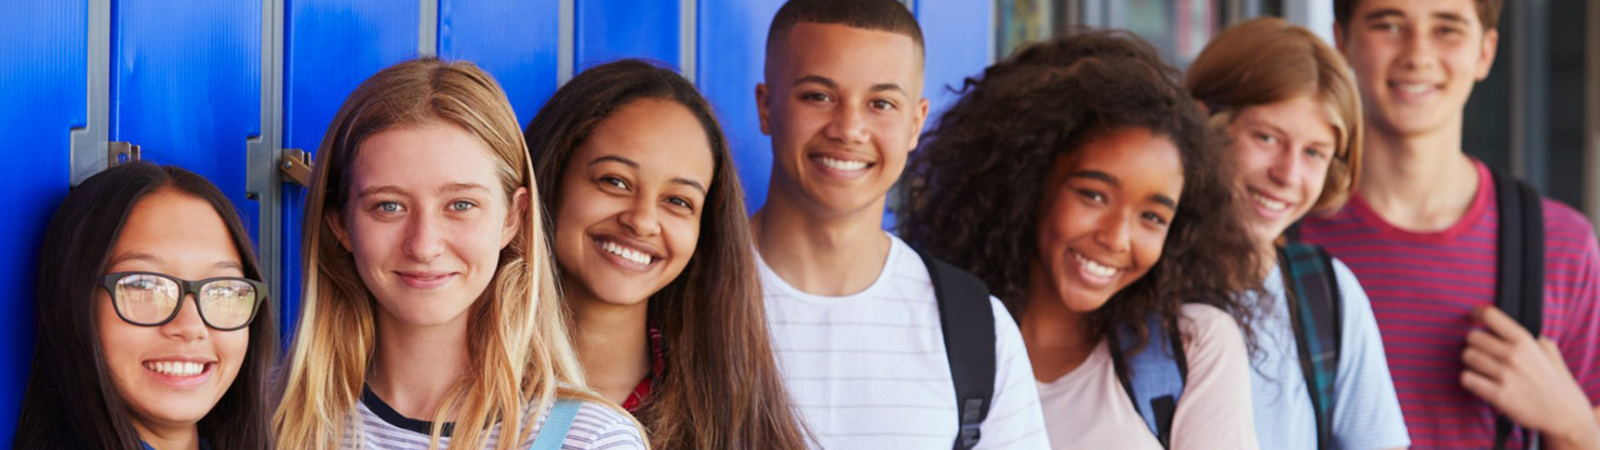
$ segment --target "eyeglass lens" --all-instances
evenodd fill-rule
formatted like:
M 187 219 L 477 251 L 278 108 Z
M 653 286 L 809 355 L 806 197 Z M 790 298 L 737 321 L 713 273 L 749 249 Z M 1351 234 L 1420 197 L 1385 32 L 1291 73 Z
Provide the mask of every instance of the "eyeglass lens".
M 119 312 L 129 321 L 148 325 L 161 323 L 173 314 L 184 294 L 176 281 L 164 277 L 146 274 L 130 274 L 117 281 L 114 298 Z M 208 282 L 199 287 L 199 313 L 213 328 L 230 329 L 243 326 L 250 320 L 257 298 L 254 286 L 242 280 L 221 279 Z

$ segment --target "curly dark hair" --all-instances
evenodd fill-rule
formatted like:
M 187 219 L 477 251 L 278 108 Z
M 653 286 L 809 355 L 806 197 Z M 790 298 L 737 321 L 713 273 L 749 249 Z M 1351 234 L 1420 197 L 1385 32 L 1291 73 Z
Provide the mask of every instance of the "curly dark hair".
M 964 81 L 963 96 L 940 117 L 936 127 L 925 135 L 921 149 L 912 155 L 903 192 L 901 236 L 910 244 L 979 276 L 1018 320 L 1026 308 L 1030 262 L 1036 258 L 1036 227 L 1047 177 L 1059 158 L 1077 152 L 1085 143 L 1108 132 L 1135 126 L 1171 140 L 1179 150 L 1184 178 L 1183 193 L 1165 241 L 1162 256 L 1147 274 L 1117 293 L 1086 319 L 1085 338 L 1100 339 L 1123 325 L 1138 331 L 1138 349 L 1149 340 L 1144 318 L 1159 313 L 1170 330 L 1175 328 L 1183 302 L 1205 303 L 1227 311 L 1241 324 L 1251 348 L 1250 311 L 1238 294 L 1260 288 L 1256 248 L 1239 213 L 1243 205 L 1232 186 L 1233 173 L 1220 135 L 1208 125 L 1200 108 L 1178 84 L 1179 72 L 1162 62 L 1154 49 L 1140 38 L 1124 32 L 1091 32 L 1034 45 Z

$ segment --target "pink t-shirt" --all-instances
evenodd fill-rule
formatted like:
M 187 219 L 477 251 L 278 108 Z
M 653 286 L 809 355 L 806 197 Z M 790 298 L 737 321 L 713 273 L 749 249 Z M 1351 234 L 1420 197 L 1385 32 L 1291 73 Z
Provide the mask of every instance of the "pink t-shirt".
M 1468 331 L 1474 327 L 1468 314 L 1479 305 L 1494 305 L 1496 293 L 1498 207 L 1488 168 L 1477 161 L 1479 188 L 1471 207 L 1457 224 L 1438 232 L 1416 232 L 1397 228 L 1373 212 L 1360 196 L 1353 196 L 1347 206 L 1329 217 L 1306 217 L 1301 232 L 1305 240 L 1322 246 L 1352 269 L 1369 296 L 1379 328 L 1404 417 L 1414 448 L 1490 448 L 1495 434 L 1492 408 L 1461 387 L 1459 379 L 1464 367 L 1461 355 Z M 1542 199 L 1546 253 L 1543 336 L 1553 339 L 1592 405 L 1600 399 L 1600 266 L 1594 229 L 1578 212 L 1556 201 Z
M 1174 415 L 1172 434 L 1172 449 L 1254 450 L 1258 448 L 1250 395 L 1248 353 L 1236 322 L 1222 310 L 1206 305 L 1191 304 L 1183 306 L 1180 325 L 1192 338 L 1184 344 L 1189 369 L 1183 393 Z M 1079 367 L 1051 382 L 1039 382 L 1038 387 L 1051 447 L 1055 449 L 1098 449 L 1163 450 L 1117 378 L 1107 344 L 1103 340 Z

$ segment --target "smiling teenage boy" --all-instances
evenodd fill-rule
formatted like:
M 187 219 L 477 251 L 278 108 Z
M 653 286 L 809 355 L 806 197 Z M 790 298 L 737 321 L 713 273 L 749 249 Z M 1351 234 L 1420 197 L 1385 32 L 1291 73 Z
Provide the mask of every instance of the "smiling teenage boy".
M 967 275 L 930 270 L 915 250 L 881 229 L 886 196 L 916 145 L 930 104 L 922 97 L 924 54 L 921 30 L 907 8 L 892 0 L 792 0 L 779 9 L 769 30 L 764 82 L 755 89 L 762 131 L 772 137 L 773 164 L 767 201 L 752 219 L 774 348 L 788 388 L 820 447 L 831 449 L 897 448 L 902 449 L 1040 449 L 1048 447 L 1030 367 L 1016 324 L 997 300 L 984 296 L 946 296 L 945 281 Z M 962 299 L 978 309 L 971 315 L 941 314 L 941 308 Z M 970 375 L 987 382 L 976 384 L 990 393 L 975 398 L 956 391 L 975 386 Z M 945 340 L 975 329 L 974 339 Z
M 1530 196 L 1529 202 L 1501 202 L 1491 170 L 1462 151 L 1463 112 L 1473 85 L 1488 75 L 1498 41 L 1499 0 L 1335 0 L 1335 41 L 1358 77 L 1367 128 L 1363 176 L 1348 206 L 1328 217 L 1309 217 L 1302 226 L 1304 239 L 1323 246 L 1350 266 L 1370 295 L 1413 446 L 1422 448 L 1526 447 L 1521 433 L 1497 425 L 1496 414 L 1539 434 L 1545 449 L 1600 448 L 1600 431 L 1592 405 L 1600 398 L 1600 260 L 1592 227 L 1574 210 L 1551 200 Z M 1518 233 L 1536 233 L 1523 249 L 1542 247 L 1542 267 L 1542 283 L 1521 285 L 1543 295 L 1506 295 L 1498 279 L 1502 252 L 1525 236 Z M 1527 314 L 1543 324 L 1539 338 L 1495 306 L 1498 297 L 1542 307 L 1542 314 Z M 1518 232 L 1502 226 L 1501 213 L 1516 221 L 1515 205 L 1541 212 L 1542 228 Z

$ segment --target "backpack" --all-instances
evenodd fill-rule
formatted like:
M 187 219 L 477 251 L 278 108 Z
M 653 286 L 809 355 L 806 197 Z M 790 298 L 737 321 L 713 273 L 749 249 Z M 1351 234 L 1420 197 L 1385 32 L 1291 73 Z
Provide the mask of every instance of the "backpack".
M 532 450 L 560 450 L 581 406 L 581 401 L 574 399 L 558 399 L 555 403 L 545 419 L 530 448 Z
M 1496 294 L 1496 306 L 1521 324 L 1536 338 L 1542 332 L 1544 273 L 1544 229 L 1541 198 L 1533 188 L 1517 179 L 1491 170 L 1496 195 L 1498 212 Z M 1503 415 L 1496 414 L 1495 450 L 1505 449 L 1514 428 L 1519 428 Z M 1540 447 L 1538 434 L 1524 428 L 1523 439 L 1525 449 L 1535 449 Z
M 994 314 L 989 299 L 990 295 L 982 281 L 972 274 L 918 251 L 929 272 L 936 295 L 944 341 L 956 395 L 959 426 L 953 450 L 969 450 L 975 447 L 981 438 L 981 425 L 987 414 L 993 398 L 996 366 Z
M 1339 354 L 1339 338 L 1342 328 L 1341 297 L 1330 256 L 1321 248 L 1291 239 L 1279 252 L 1279 267 L 1282 272 L 1297 352 L 1308 393 L 1312 402 L 1318 435 L 1318 448 L 1334 449 L 1331 427 L 1332 392 Z M 1137 334 L 1131 327 L 1121 327 L 1109 337 L 1117 375 L 1134 406 L 1163 447 L 1170 448 L 1171 428 L 1177 403 L 1182 394 L 1188 367 L 1180 337 L 1165 326 L 1157 314 L 1146 318 L 1146 327 L 1150 334 L 1149 347 L 1135 354 L 1131 343 L 1136 342 Z
M 1333 388 L 1341 346 L 1342 318 L 1342 298 L 1331 256 L 1320 247 L 1289 239 L 1278 255 L 1291 326 L 1294 333 L 1301 371 L 1313 408 L 1317 433 L 1318 449 L 1335 449 L 1332 431 L 1332 408 L 1334 400 Z
M 1302 370 L 1315 413 L 1320 449 L 1334 449 L 1331 430 L 1332 392 L 1340 349 L 1339 335 L 1342 328 L 1342 300 L 1330 256 L 1322 248 L 1295 240 L 1297 227 L 1291 227 L 1289 243 L 1278 253 L 1284 282 Z M 1541 198 L 1533 188 L 1519 180 L 1491 170 L 1498 206 L 1496 306 L 1538 337 L 1542 328 L 1544 240 Z M 1111 337 L 1112 355 L 1124 389 L 1164 448 L 1170 448 L 1171 425 L 1177 401 L 1181 396 L 1188 366 L 1179 338 L 1169 334 L 1156 315 L 1146 319 L 1152 345 L 1129 358 L 1136 335 L 1131 328 L 1121 327 Z M 1515 425 L 1502 415 L 1496 415 L 1495 450 L 1505 450 Z M 1524 449 L 1540 449 L 1538 434 L 1524 428 Z
M 1144 349 L 1135 353 L 1133 348 L 1138 336 L 1133 327 L 1121 326 L 1107 336 L 1109 347 L 1117 377 L 1133 404 L 1163 448 L 1170 448 L 1171 428 L 1177 403 L 1182 394 L 1188 370 L 1187 361 L 1179 333 L 1170 333 L 1159 314 L 1151 314 L 1145 320 L 1150 339 Z
M 1342 330 L 1340 297 L 1330 258 L 1322 248 L 1291 240 L 1279 257 L 1285 280 L 1294 280 L 1294 291 L 1300 299 L 1290 313 L 1300 312 L 1299 317 L 1293 319 L 1302 368 L 1317 414 L 1319 448 L 1333 448 L 1331 429 L 1332 384 L 1339 353 L 1338 330 Z M 1535 337 L 1539 336 L 1542 326 L 1544 235 L 1541 198 L 1533 188 L 1517 179 L 1491 170 L 1498 206 L 1496 306 L 1526 328 Z M 1496 414 L 1495 450 L 1504 450 L 1515 426 L 1505 416 Z M 1540 448 L 1538 434 L 1523 429 L 1524 449 Z M 1317 333 L 1306 333 L 1303 327 L 1314 327 Z

